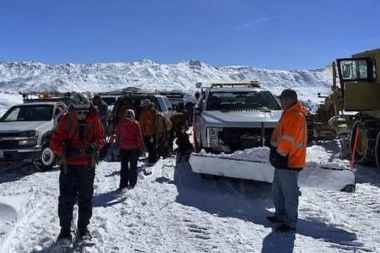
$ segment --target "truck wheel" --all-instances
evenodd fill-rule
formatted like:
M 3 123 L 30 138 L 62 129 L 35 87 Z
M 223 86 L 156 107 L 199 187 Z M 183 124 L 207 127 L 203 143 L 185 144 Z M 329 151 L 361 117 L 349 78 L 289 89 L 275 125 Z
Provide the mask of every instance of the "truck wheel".
M 55 163 L 55 158 L 56 158 L 49 146 L 49 144 L 47 141 L 42 147 L 41 157 L 35 161 L 34 165 L 38 171 L 46 171 L 51 170 Z

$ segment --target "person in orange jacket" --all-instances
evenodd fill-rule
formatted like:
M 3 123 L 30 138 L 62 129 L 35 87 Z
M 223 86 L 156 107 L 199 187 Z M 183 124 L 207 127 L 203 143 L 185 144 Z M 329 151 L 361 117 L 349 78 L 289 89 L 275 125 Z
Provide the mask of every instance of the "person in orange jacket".
M 88 227 L 92 214 L 92 201 L 94 189 L 93 185 L 95 176 L 96 156 L 105 143 L 104 130 L 96 108 L 92 106 L 87 98 L 81 98 L 75 97 L 78 104 L 72 104 L 72 110 L 65 114 L 63 116 L 54 130 L 50 142 L 50 148 L 59 159 L 60 166 L 59 187 L 59 194 L 58 213 L 61 230 L 57 240 L 63 244 L 69 244 L 72 238 L 70 229 L 73 217 L 73 207 L 78 200 L 79 213 L 77 225 L 78 230 L 77 233 L 78 238 L 87 238 L 91 237 Z
M 137 182 L 137 167 L 138 159 L 140 155 L 145 156 L 145 148 L 139 123 L 135 119 L 135 114 L 132 109 L 128 109 L 125 113 L 125 117 L 122 118 L 116 127 L 116 133 L 120 138 L 119 147 L 120 145 L 120 157 L 121 161 L 120 180 L 119 189 L 121 190 L 125 188 L 132 189 L 134 188 Z
M 275 230 L 277 232 L 295 232 L 298 219 L 298 211 L 299 197 L 298 178 L 299 172 L 305 167 L 307 139 L 307 126 L 305 116 L 307 115 L 307 111 L 297 99 L 297 93 L 291 89 L 285 89 L 279 97 L 283 111 L 282 115 L 273 132 L 271 138 L 270 162 L 275 168 L 274 177 L 272 185 L 272 196 L 275 208 L 275 212 L 273 216 L 268 216 L 267 218 L 270 222 L 281 223 Z
M 139 121 L 144 140 L 145 143 L 147 148 L 148 154 L 148 164 L 152 164 L 156 163 L 157 159 L 156 134 L 157 130 L 155 125 L 156 117 L 156 116 L 159 112 L 153 105 L 151 101 L 149 99 L 145 99 L 141 101 L 141 105 L 139 106 L 143 109 L 142 110 Z

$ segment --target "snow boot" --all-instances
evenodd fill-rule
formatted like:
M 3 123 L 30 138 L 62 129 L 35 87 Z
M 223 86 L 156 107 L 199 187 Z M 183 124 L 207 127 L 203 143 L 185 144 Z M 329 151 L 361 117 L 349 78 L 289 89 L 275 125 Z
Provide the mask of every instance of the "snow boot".
M 72 238 L 71 233 L 70 231 L 62 231 L 62 229 L 56 241 L 56 245 L 60 247 L 71 247 L 72 242 Z
M 296 228 L 295 227 L 291 227 L 285 224 L 283 224 L 275 228 L 275 232 L 282 233 L 294 233 L 296 232 Z
M 275 223 L 282 223 L 283 221 L 276 216 L 268 216 L 266 217 L 268 221 Z
M 80 241 L 91 241 L 92 237 L 88 229 L 86 228 L 82 229 L 78 229 L 77 233 L 76 234 L 77 240 Z

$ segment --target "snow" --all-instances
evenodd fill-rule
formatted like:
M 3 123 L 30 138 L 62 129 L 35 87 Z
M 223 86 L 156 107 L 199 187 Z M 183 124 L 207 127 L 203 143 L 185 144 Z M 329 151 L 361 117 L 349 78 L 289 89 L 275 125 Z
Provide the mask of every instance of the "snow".
M 263 252 L 267 253 L 284 252 L 380 252 L 379 229 L 380 173 L 374 168 L 355 165 L 356 191 L 351 193 L 312 187 L 301 187 L 299 210 L 299 221 L 296 234 L 276 234 L 264 217 L 274 211 L 270 183 L 226 178 L 205 178 L 193 172 L 187 162 L 176 164 L 174 156 L 159 160 L 152 168 L 152 174 L 139 173 L 137 186 L 132 190 L 118 193 L 120 163 L 101 161 L 96 169 L 93 216 L 90 225 L 95 245 L 84 249 L 83 252 L 102 252 L 106 253 L 127 252 Z M 0 173 L 0 253 L 23 253 L 50 252 L 52 241 L 57 237 L 60 228 L 57 212 L 59 188 L 59 172 L 57 168 L 47 172 L 37 172 L 29 165 L 13 163 L 2 165 Z M 21 62 L 11 72 L 7 63 L 1 63 L 4 88 L 0 94 L 0 110 L 2 115 L 10 105 L 21 102 L 21 96 L 16 93 L 17 86 L 15 80 L 22 80 L 30 89 L 40 82 L 47 84 L 46 76 L 52 77 L 60 71 L 76 84 L 56 86 L 62 82 L 53 83 L 53 87 L 62 87 L 68 90 L 76 88 L 87 90 L 89 85 L 84 83 L 80 74 L 85 67 L 72 64 L 48 66 L 32 62 L 23 64 L 31 68 L 30 75 L 17 79 L 18 73 L 13 73 L 24 66 Z M 187 71 L 186 62 L 179 63 L 175 66 L 186 73 L 181 77 L 176 70 L 148 61 L 141 61 L 128 65 L 121 63 L 110 65 L 94 64 L 86 67 L 89 79 L 99 81 L 99 75 L 91 68 L 98 68 L 100 72 L 108 68 L 119 68 L 120 73 L 127 68 L 133 69 L 129 74 L 135 73 L 137 80 L 141 73 L 132 71 L 146 66 L 150 69 L 142 75 L 157 75 L 161 69 L 169 68 L 162 73 L 183 80 L 183 76 L 190 76 L 188 85 L 197 78 L 192 76 L 196 70 Z M 346 169 L 350 161 L 340 158 L 338 142 L 324 140 L 307 149 L 307 162 L 311 171 L 317 171 L 317 167 L 335 167 Z M 309 72 L 270 71 L 241 67 L 222 67 L 217 71 L 225 71 L 220 80 L 228 74 L 230 79 L 239 72 L 250 72 L 249 76 L 273 75 L 271 80 L 273 91 L 278 92 L 295 80 L 295 76 L 313 81 Z M 322 93 L 330 88 L 326 85 L 307 84 L 303 81 L 295 83 L 304 98 L 316 102 L 315 93 L 318 89 Z M 234 154 L 234 158 L 255 159 L 266 159 L 263 153 L 254 155 L 248 151 Z M 205 79 L 211 79 L 217 76 L 210 67 L 206 66 Z M 78 80 L 69 78 L 68 73 L 74 69 L 78 74 Z M 324 75 L 327 70 L 322 70 L 312 77 Z M 331 179 L 319 175 L 320 182 Z M 181 88 L 192 90 L 183 82 Z M 148 86 L 154 83 L 154 78 L 148 82 Z M 97 82 L 95 88 L 104 88 Z M 121 82 L 115 86 L 126 85 Z M 138 167 L 142 170 L 142 161 Z M 212 164 L 216 167 L 221 164 Z
M 191 171 L 188 162 L 176 164 L 174 158 L 167 158 L 159 161 L 152 169 L 152 174 L 146 176 L 140 171 L 136 188 L 123 193 L 117 192 L 120 164 L 116 162 L 100 162 L 96 170 L 94 204 L 93 215 L 90 226 L 94 238 L 95 246 L 88 248 L 86 252 L 379 252 L 380 244 L 377 238 L 379 230 L 378 226 L 380 206 L 378 203 L 380 175 L 372 168 L 358 167 L 357 191 L 353 193 L 305 188 L 301 188 L 302 194 L 300 198 L 299 219 L 296 235 L 282 235 L 273 233 L 270 225 L 265 220 L 265 216 L 273 211 L 269 183 L 257 182 L 223 178 L 219 179 L 206 179 Z M 59 231 L 57 211 L 59 171 L 55 170 L 42 173 L 9 172 L 0 178 L 1 208 L 0 252 L 49 252 L 49 246 Z M 314 146 L 308 150 L 309 160 L 325 158 L 329 159 L 330 153 Z M 317 148 L 316 156 L 311 152 Z

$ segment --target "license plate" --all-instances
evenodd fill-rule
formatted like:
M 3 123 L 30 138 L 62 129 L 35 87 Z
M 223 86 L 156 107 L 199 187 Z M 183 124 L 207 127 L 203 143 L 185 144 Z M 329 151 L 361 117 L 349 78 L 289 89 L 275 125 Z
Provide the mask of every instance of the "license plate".
M 0 150 L 0 159 L 3 158 L 4 158 L 4 151 Z

